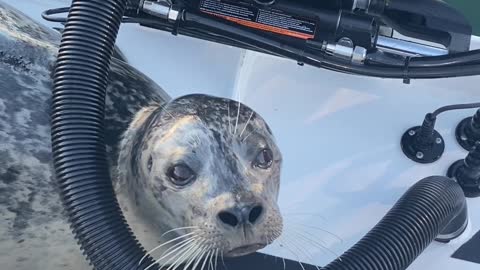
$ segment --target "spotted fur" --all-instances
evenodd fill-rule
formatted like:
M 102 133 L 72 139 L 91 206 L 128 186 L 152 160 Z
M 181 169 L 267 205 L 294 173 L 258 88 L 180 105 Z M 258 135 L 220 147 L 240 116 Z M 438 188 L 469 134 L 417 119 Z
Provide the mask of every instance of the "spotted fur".
M 51 77 L 56 53 L 60 38 L 58 33 L 42 27 L 21 13 L 0 2 L 0 237 L 0 269 L 68 269 L 77 270 L 90 269 L 74 240 L 64 214 L 53 175 L 50 139 L 50 108 L 52 81 Z M 106 133 L 110 162 L 115 166 L 117 160 L 118 144 L 122 133 L 138 110 L 153 103 L 161 103 L 170 98 L 161 89 L 143 75 L 123 62 L 114 60 L 111 69 L 110 81 L 106 103 Z
M 174 227 L 201 226 L 203 237 L 226 252 L 234 248 L 259 239 L 267 243 L 277 236 L 282 223 L 277 204 L 281 163 L 281 154 L 265 121 L 248 107 L 235 101 L 203 95 L 190 95 L 173 100 L 157 85 L 123 61 L 113 59 L 106 99 L 106 139 L 108 155 L 115 187 L 127 220 L 142 243 L 147 249 L 157 245 L 163 232 Z M 50 139 L 50 109 L 53 65 L 60 38 L 58 33 L 42 27 L 21 13 L 0 2 L 0 239 L 0 269 L 63 269 L 82 270 L 90 269 L 74 240 L 61 204 L 53 174 Z M 238 206 L 246 203 L 261 203 L 266 210 L 261 222 L 255 227 L 241 232 L 219 226 L 216 214 L 223 209 Z M 172 185 L 165 172 L 169 165 L 178 160 L 188 162 L 199 175 L 193 184 L 182 188 Z M 252 161 L 261 149 L 266 147 L 272 149 L 275 159 L 271 168 L 264 170 L 252 167 Z

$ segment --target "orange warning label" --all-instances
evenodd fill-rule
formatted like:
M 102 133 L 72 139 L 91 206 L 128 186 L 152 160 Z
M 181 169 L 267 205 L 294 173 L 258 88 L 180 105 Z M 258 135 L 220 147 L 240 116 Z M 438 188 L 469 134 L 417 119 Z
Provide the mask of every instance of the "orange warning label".
M 276 10 L 272 10 L 260 9 L 248 4 L 236 2 L 235 3 L 222 0 L 200 0 L 200 10 L 205 13 L 211 14 L 239 24 L 248 27 L 271 32 L 282 35 L 303 39 L 310 39 L 314 38 L 316 26 L 315 21 L 301 18 Z

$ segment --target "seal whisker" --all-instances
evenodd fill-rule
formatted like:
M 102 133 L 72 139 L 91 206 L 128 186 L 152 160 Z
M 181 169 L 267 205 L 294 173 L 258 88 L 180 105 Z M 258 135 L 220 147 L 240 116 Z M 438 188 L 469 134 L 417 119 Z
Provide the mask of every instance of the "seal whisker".
M 246 139 L 256 131 L 258 130 L 256 129 L 252 130 L 242 141 L 243 142 L 245 142 Z
M 267 241 L 268 242 L 272 242 L 273 244 L 273 241 L 278 240 L 273 236 L 271 235 L 266 237 Z M 283 264 L 283 270 L 286 270 L 286 263 L 285 258 L 281 257 Z M 272 232 L 278 234 L 279 232 L 279 230 L 275 230 Z M 281 247 L 284 247 L 280 245 L 278 245 Z
M 175 258 L 181 254 L 185 252 L 186 249 L 190 249 L 188 248 L 192 245 L 194 245 L 194 243 L 191 243 L 196 241 L 196 239 L 192 239 L 194 240 L 183 244 L 182 246 L 178 247 L 167 254 L 163 256 L 153 264 L 158 263 L 163 259 L 169 256 L 170 254 L 175 253 L 171 258 L 166 261 L 163 265 L 168 265 L 168 264 L 171 260 Z M 149 268 L 145 269 L 146 270 Z
M 221 258 L 223 266 L 226 268 L 225 262 L 224 259 L 224 253 L 222 249 L 221 254 Z
M 305 269 L 303 265 L 300 261 L 300 259 L 297 253 L 293 252 L 285 243 L 281 238 L 277 239 L 281 242 L 281 247 L 285 248 L 288 251 L 297 258 L 297 261 L 300 265 L 302 269 L 302 270 L 306 270 Z
M 324 245 L 326 243 L 320 239 L 317 239 L 320 241 L 315 241 L 315 235 L 313 234 L 308 234 L 308 236 L 298 231 L 292 231 L 299 237 L 300 237 L 314 246 L 315 246 L 321 249 L 321 250 L 325 250 L 334 255 L 336 258 L 340 256 L 339 255 Z M 320 242 L 322 243 L 319 243 Z
M 198 244 L 196 245 L 195 249 L 191 255 L 191 258 L 188 260 L 183 269 L 186 270 L 191 264 L 195 262 L 195 259 L 199 256 L 197 255 L 201 254 L 205 247 L 203 245 L 206 241 L 205 239 Z
M 191 250 L 196 248 L 196 247 L 195 243 L 191 243 L 190 246 L 186 246 L 188 247 L 183 253 L 181 256 L 178 256 L 177 260 L 171 264 L 171 265 L 167 270 L 175 269 L 179 266 L 176 265 L 181 262 L 181 260 L 185 258 L 188 254 L 189 256 L 189 251 L 191 254 Z
M 162 247 L 179 239 L 191 236 L 191 235 L 196 233 L 197 232 L 193 232 L 191 233 L 179 236 L 175 238 L 163 243 L 152 249 L 143 256 L 140 261 L 139 264 L 140 265 L 145 258 L 150 254 L 157 250 L 158 249 Z M 189 238 L 185 240 L 192 239 L 190 238 Z M 181 241 L 180 243 L 182 243 Z M 179 244 L 178 242 L 177 244 Z
M 214 268 L 214 270 L 217 270 L 218 254 L 219 250 L 218 247 L 215 252 Z
M 246 129 L 248 125 L 251 120 L 252 116 L 253 116 L 254 112 L 252 111 L 249 118 L 246 123 L 242 131 L 239 136 L 241 138 Z
M 288 240 L 291 245 L 296 248 L 296 250 L 303 254 L 306 258 L 311 260 L 311 261 L 315 260 L 313 258 L 313 255 L 308 250 L 303 247 L 302 246 L 300 241 L 300 243 L 297 241 L 299 240 L 294 237 L 289 237 Z M 317 266 L 314 266 L 318 269 L 316 270 L 320 270 L 321 269 Z M 284 235 L 284 236 L 287 241 L 287 235 Z
M 277 239 L 280 243 L 279 247 L 283 248 L 290 252 L 292 254 L 297 258 L 297 261 L 303 269 L 303 266 L 297 253 L 293 252 L 289 247 L 288 242 L 284 242 L 287 240 L 286 237 L 285 233 L 280 231 L 281 230 L 277 229 L 272 231 L 275 233 L 279 235 L 281 235 L 282 236 L 276 239 L 276 241 Z M 282 257 L 282 259 L 284 270 L 286 269 L 286 263 L 285 258 Z
M 204 246 L 204 248 L 203 248 L 201 253 L 197 255 L 196 259 L 195 260 L 194 267 L 193 265 L 192 269 L 197 269 L 197 267 L 200 263 L 204 257 L 205 253 L 209 251 L 209 250 L 212 246 L 210 245 L 208 246 Z
M 313 213 L 302 213 L 288 212 L 284 212 L 282 213 L 284 217 L 295 216 L 303 216 L 314 217 L 318 217 L 324 221 L 327 221 L 327 218 L 319 214 Z
M 184 227 L 180 227 L 172 229 L 162 234 L 161 237 L 162 237 L 169 233 L 176 231 L 187 229 L 197 229 L 200 227 L 196 226 L 188 226 Z
M 162 265 L 165 266 L 169 265 L 168 270 L 169 270 L 177 264 L 180 258 L 182 258 L 185 254 L 189 254 L 187 252 L 195 245 L 191 243 L 188 243 L 188 244 L 184 246 L 177 251 Z M 171 261 L 175 259 L 176 257 L 177 258 L 172 264 Z
M 327 230 L 323 229 L 322 228 L 309 225 L 307 225 L 295 222 L 288 221 L 288 223 L 291 223 L 293 225 L 302 226 L 306 228 L 310 228 L 312 229 L 321 231 L 326 233 L 330 235 L 340 241 L 340 243 L 343 243 L 345 241 L 342 238 L 335 234 Z
M 297 236 L 302 238 L 308 240 L 310 243 L 319 245 L 322 249 L 323 249 L 327 248 L 323 245 L 326 245 L 325 241 L 319 238 L 318 240 L 314 234 L 308 234 L 308 237 L 305 235 L 300 231 L 296 231 L 292 230 L 291 233 L 293 233 L 297 235 Z M 289 233 L 291 232 L 286 232 Z M 317 240 L 319 241 L 316 241 Z
M 228 117 L 227 115 L 228 121 L 229 133 L 232 134 L 233 134 L 231 129 L 231 125 L 230 110 L 230 100 L 228 100 L 227 103 L 227 111 Z
M 241 106 L 240 97 L 240 92 L 238 92 L 238 110 L 236 120 L 234 134 L 235 136 L 237 128 L 239 119 Z
M 166 257 L 168 257 L 168 255 L 172 254 L 170 253 L 167 255 L 165 255 L 158 259 L 146 268 L 145 270 L 147 270 L 151 267 L 156 264 L 159 264 L 161 260 L 162 260 Z M 180 250 L 183 250 L 183 247 L 179 247 Z M 168 263 L 171 260 L 167 260 Z M 176 257 L 176 255 L 172 256 L 175 257 Z
M 209 263 L 209 267 L 208 265 L 207 270 L 214 270 L 213 267 L 213 260 L 212 262 L 214 254 L 215 253 L 213 249 L 210 255 Z
M 213 250 L 211 250 L 207 252 L 206 256 L 205 256 L 200 270 L 203 270 L 205 266 L 209 256 L 210 256 L 210 255 L 212 251 Z
M 177 252 L 177 251 L 182 249 L 187 245 L 196 240 L 197 237 L 195 235 L 194 237 L 181 241 L 183 242 L 178 243 L 175 245 L 166 250 L 164 253 L 161 254 L 163 255 L 161 258 L 157 259 L 155 263 L 158 263 L 163 259 L 169 256 L 173 253 Z M 163 254 L 166 252 L 173 247 L 177 247 L 175 248 L 167 253 L 168 254 Z M 146 270 L 149 268 L 145 269 Z M 181 243 L 183 244 L 180 244 Z

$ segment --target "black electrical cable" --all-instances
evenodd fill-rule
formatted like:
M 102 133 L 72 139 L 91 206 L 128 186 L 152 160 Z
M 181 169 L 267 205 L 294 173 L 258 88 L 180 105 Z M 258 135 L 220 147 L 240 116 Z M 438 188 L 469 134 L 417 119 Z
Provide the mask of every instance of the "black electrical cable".
M 429 134 L 429 135 L 433 133 L 436 119 L 437 118 L 439 114 L 449 111 L 458 110 L 469 109 L 480 108 L 480 103 L 470 103 L 466 104 L 455 104 L 442 107 L 438 108 L 434 112 L 426 114 L 422 127 L 419 133 L 422 134 Z M 419 137 L 427 137 L 423 135 Z
M 410 58 L 409 67 L 442 67 L 462 66 L 476 64 L 480 64 L 480 50 L 474 50 L 470 51 L 446 55 L 435 56 L 413 57 Z M 402 56 L 384 52 L 380 50 L 376 50 L 368 53 L 366 57 L 365 61 L 368 65 L 379 66 L 404 66 L 406 58 Z
M 466 52 L 462 52 L 451 55 L 432 56 L 426 57 L 415 57 L 411 58 L 410 63 L 410 67 L 428 67 L 451 66 L 458 66 L 463 65 L 476 64 L 480 63 L 480 50 L 474 50 Z
M 441 107 L 437 109 L 432 113 L 431 112 L 432 117 L 436 118 L 438 115 L 444 112 L 455 110 L 469 109 L 480 108 L 480 103 L 470 103 L 466 104 L 457 104 Z

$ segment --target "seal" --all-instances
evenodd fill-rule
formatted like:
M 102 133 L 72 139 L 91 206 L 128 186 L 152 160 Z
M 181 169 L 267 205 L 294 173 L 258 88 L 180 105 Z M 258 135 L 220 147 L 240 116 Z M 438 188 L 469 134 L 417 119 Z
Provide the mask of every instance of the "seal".
M 269 244 L 278 237 L 282 229 L 282 219 L 277 203 L 280 183 L 281 153 L 265 120 L 246 105 L 229 99 L 197 94 L 173 99 L 157 85 L 123 61 L 113 58 L 106 98 L 106 142 L 113 183 L 123 212 L 134 233 L 141 243 L 160 264 L 176 266 L 183 262 L 198 265 L 202 259 L 211 261 L 221 256 L 239 256 L 253 252 Z M 91 269 L 74 239 L 62 206 L 53 171 L 50 138 L 50 110 L 53 66 L 60 39 L 59 34 L 41 26 L 10 6 L 0 3 L 0 156 L 0 263 L 4 269 L 69 269 L 76 270 Z
M 127 130 L 121 143 L 116 190 L 127 220 L 143 245 L 148 248 L 156 248 L 164 232 L 174 229 L 165 239 L 177 239 L 170 245 L 161 244 L 162 264 L 178 264 L 189 259 L 192 263 L 204 255 L 212 257 L 216 254 L 223 256 L 237 256 L 244 255 L 265 247 L 278 237 L 282 227 L 282 220 L 277 204 L 280 180 L 281 155 L 270 129 L 264 120 L 250 108 L 232 100 L 197 94 L 181 97 L 163 105 L 144 108 L 137 114 Z M 168 256 L 164 251 L 177 247 L 175 256 Z

